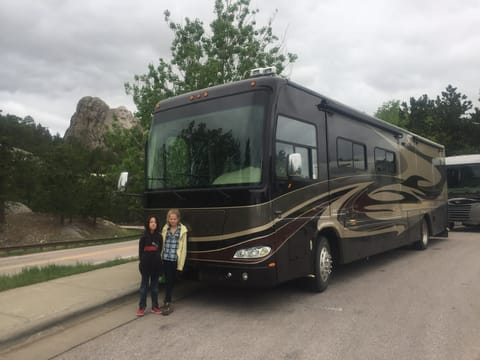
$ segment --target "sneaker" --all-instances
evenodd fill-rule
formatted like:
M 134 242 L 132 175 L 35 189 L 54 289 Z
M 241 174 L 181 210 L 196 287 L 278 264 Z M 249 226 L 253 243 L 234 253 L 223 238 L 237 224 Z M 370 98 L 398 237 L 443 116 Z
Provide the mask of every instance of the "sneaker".
M 136 313 L 136 315 L 140 317 L 140 316 L 144 316 L 145 312 L 145 309 L 143 308 L 139 308 Z
M 170 303 L 165 303 L 163 307 L 162 308 L 162 315 L 166 316 L 172 313 L 173 312 L 173 308 Z
M 157 307 L 152 307 L 151 312 L 153 313 L 160 314 L 162 313 L 162 309 L 161 309 Z

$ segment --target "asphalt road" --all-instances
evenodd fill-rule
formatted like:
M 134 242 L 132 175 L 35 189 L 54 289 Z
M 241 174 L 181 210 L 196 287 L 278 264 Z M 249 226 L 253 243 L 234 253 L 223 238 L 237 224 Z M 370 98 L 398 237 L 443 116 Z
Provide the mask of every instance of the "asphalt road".
M 9 275 L 21 272 L 22 268 L 35 267 L 43 267 L 51 264 L 64 265 L 74 265 L 77 263 L 84 263 L 97 264 L 116 259 L 124 259 L 138 256 L 138 239 L 129 241 L 70 249 L 42 252 L 24 255 L 4 257 L 0 257 L 0 274 Z
M 204 285 L 193 287 L 176 302 L 176 311 L 168 317 L 148 313 L 144 318 L 135 318 L 136 298 L 93 316 L 61 333 L 47 338 L 23 350 L 24 360 L 28 354 L 56 354 L 55 359 L 265 359 L 389 359 L 480 360 L 480 233 L 452 232 L 448 240 L 432 240 L 426 252 L 400 249 L 338 268 L 327 291 L 320 294 L 310 293 L 301 281 L 289 283 L 273 289 L 253 290 L 224 288 Z

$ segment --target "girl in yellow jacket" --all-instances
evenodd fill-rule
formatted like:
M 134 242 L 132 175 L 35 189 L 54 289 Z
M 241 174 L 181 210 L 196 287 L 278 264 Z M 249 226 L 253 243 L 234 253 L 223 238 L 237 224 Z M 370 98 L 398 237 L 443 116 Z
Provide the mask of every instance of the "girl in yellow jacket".
M 180 223 L 180 213 L 178 209 L 171 209 L 167 212 L 166 223 L 161 231 L 163 244 L 161 256 L 163 263 L 165 279 L 165 295 L 164 304 L 161 309 L 162 311 L 162 315 L 169 315 L 173 310 L 171 305 L 172 297 L 172 293 L 176 278 L 176 271 L 182 271 L 185 263 L 187 248 L 187 229 L 184 225 Z

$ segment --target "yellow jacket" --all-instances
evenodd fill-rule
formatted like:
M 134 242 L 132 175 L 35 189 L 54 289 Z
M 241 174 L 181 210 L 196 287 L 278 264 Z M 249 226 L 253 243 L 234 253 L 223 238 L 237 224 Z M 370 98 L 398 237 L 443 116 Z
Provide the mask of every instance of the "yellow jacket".
M 180 232 L 179 241 L 177 249 L 177 270 L 182 271 L 184 266 L 187 252 L 187 234 L 188 230 L 183 224 L 179 223 L 178 226 L 180 226 Z M 166 236 L 169 226 L 168 224 L 165 224 L 163 228 L 161 233 L 162 237 L 162 256 L 163 254 L 163 248 L 164 250 Z

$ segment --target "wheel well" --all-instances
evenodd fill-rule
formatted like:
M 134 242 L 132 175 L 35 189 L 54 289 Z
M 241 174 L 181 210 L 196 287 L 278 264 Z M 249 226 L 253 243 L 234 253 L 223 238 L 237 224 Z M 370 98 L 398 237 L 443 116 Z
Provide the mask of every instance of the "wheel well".
M 326 238 L 329 244 L 334 263 L 342 262 L 341 261 L 341 252 L 339 244 L 339 238 L 337 232 L 332 228 L 325 228 L 327 229 L 322 229 L 322 231 L 318 233 L 316 239 L 317 239 L 322 236 Z

